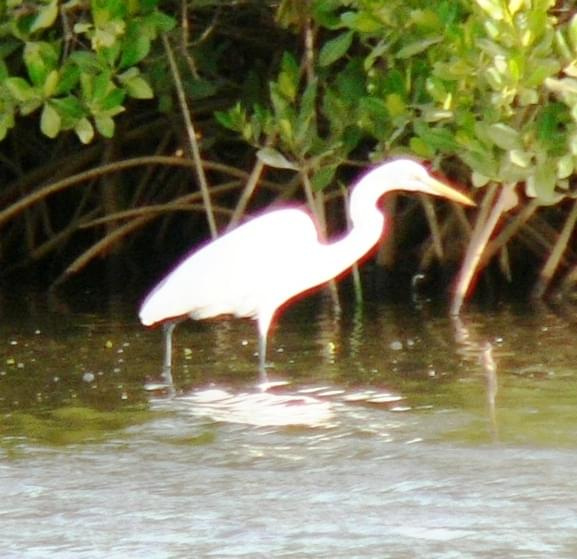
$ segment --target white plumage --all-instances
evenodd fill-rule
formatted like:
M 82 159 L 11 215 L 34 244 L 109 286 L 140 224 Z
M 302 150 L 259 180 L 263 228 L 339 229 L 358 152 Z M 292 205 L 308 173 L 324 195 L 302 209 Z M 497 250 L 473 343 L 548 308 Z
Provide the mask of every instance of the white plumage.
M 373 248 L 383 233 L 385 218 L 377 206 L 379 199 L 390 190 L 419 191 L 445 197 L 464 204 L 472 203 L 467 197 L 432 177 L 420 164 L 408 159 L 398 159 L 381 164 L 364 175 L 352 189 L 349 206 L 352 228 L 339 240 L 328 243 L 321 242 L 315 222 L 307 212 L 296 208 L 273 210 L 256 217 L 188 255 L 151 291 L 142 304 L 139 315 L 143 324 L 148 325 L 189 316 L 195 320 L 226 314 L 257 319 L 259 335 L 260 370 L 264 378 L 266 342 L 268 331 L 277 309 L 294 297 L 339 275 Z M 168 331 L 166 353 L 170 352 L 172 326 Z M 165 368 L 170 368 L 170 360 L 165 355 Z

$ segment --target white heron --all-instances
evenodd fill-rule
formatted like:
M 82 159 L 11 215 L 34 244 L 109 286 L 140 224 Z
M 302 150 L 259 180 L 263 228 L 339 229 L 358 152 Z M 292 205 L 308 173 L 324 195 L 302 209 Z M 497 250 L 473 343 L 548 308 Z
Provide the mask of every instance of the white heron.
M 422 165 L 410 159 L 395 159 L 376 166 L 362 177 L 351 190 L 349 212 L 352 228 L 341 238 L 333 242 L 322 242 L 317 226 L 307 211 L 295 208 L 276 209 L 255 217 L 219 238 L 188 254 L 146 297 L 139 311 L 140 321 L 147 326 L 164 322 L 164 376 L 171 381 L 172 334 L 177 321 L 184 318 L 201 319 L 225 315 L 256 319 L 259 339 L 259 369 L 262 383 L 267 380 L 265 368 L 267 336 L 272 321 L 278 309 L 298 295 L 331 280 L 349 268 L 373 248 L 384 232 L 385 217 L 376 204 L 383 195 L 393 190 L 417 191 L 444 197 L 466 205 L 474 204 L 469 198 L 430 175 Z

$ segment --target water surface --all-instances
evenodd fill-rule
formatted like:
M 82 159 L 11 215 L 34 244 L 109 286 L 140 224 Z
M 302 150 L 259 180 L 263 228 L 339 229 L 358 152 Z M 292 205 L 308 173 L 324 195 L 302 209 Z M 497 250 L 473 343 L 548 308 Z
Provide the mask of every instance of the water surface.
M 459 322 L 428 306 L 367 305 L 362 311 L 349 304 L 337 315 L 330 305 L 314 299 L 300 302 L 281 317 L 270 341 L 271 376 L 290 382 L 264 395 L 256 391 L 255 327 L 248 320 L 182 324 L 175 332 L 175 398 L 144 390 L 158 376 L 161 360 L 160 332 L 141 328 L 130 304 L 87 310 L 88 306 L 10 305 L 0 324 L 0 539 L 3 557 L 25 558 L 78 557 L 244 557 L 378 558 L 383 557 L 577 557 L 577 483 L 574 473 L 577 456 L 576 328 L 569 312 L 509 307 L 484 312 L 469 310 Z

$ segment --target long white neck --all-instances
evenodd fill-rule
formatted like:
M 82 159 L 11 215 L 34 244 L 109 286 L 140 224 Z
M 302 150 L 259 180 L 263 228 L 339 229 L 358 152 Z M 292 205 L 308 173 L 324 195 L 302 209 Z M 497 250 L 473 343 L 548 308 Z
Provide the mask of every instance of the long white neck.
M 365 255 L 375 246 L 382 234 L 386 218 L 377 206 L 378 201 L 383 194 L 383 190 L 375 192 L 374 186 L 362 179 L 353 189 L 349 202 L 349 214 L 352 226 L 350 230 L 340 239 L 324 246 L 326 276 L 327 280 L 340 274 Z
M 340 275 L 371 250 L 377 243 L 383 232 L 385 217 L 377 206 L 380 196 L 392 188 L 380 186 L 376 188 L 374 180 L 367 180 L 366 175 L 353 189 L 349 203 L 349 211 L 352 227 L 343 237 L 331 242 L 317 242 L 308 248 L 300 247 L 298 272 L 285 275 L 286 282 L 279 278 L 278 297 L 273 298 L 259 313 L 258 320 L 261 337 L 266 336 L 273 314 L 280 305 L 295 296 L 313 287 L 323 284 Z
M 378 203 L 381 197 L 387 192 L 397 188 L 392 186 L 382 185 L 380 189 L 375 189 L 374 183 L 370 180 L 368 174 L 356 184 L 351 192 L 348 210 L 352 226 L 351 234 L 357 230 L 357 235 L 361 236 L 369 245 L 367 251 L 377 242 L 383 232 L 385 218 L 382 211 L 378 207 Z

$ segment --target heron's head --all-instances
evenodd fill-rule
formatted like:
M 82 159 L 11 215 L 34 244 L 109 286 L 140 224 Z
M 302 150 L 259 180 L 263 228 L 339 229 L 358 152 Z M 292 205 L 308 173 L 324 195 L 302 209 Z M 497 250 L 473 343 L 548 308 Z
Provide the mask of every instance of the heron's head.
M 439 180 L 430 174 L 424 166 L 414 160 L 402 158 L 386 162 L 372 169 L 366 177 L 376 184 L 387 185 L 383 190 L 383 194 L 386 190 L 396 190 L 417 191 L 447 198 L 466 205 L 474 205 L 474 202 L 462 193 Z

